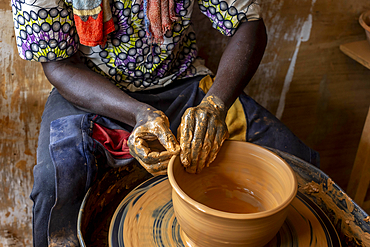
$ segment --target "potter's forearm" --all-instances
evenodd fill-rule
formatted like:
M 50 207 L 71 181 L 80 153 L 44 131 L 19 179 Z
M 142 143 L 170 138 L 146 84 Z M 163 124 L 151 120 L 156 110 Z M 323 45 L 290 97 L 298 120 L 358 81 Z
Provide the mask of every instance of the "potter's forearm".
M 259 65 L 264 53 L 267 42 L 266 30 L 262 19 L 258 21 L 244 22 L 239 27 L 234 35 L 230 40 L 222 56 L 215 79 L 214 84 L 206 95 L 214 95 L 220 98 L 224 102 L 227 109 L 232 105 L 235 100 L 240 94 L 254 75 Z
M 45 74 L 49 80 L 58 90 L 62 96 L 72 103 L 76 105 L 89 110 L 92 112 L 112 118 L 132 126 L 136 125 L 136 116 L 140 109 L 146 109 L 148 106 L 132 98 L 125 93 L 102 76 L 90 70 L 78 59 L 77 54 L 71 58 L 65 60 L 47 63 L 43 63 L 43 67 Z

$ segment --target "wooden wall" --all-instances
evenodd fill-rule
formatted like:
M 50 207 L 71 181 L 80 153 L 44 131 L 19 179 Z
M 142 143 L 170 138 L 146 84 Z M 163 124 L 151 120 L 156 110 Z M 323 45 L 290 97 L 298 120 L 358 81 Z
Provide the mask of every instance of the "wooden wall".
M 263 17 L 267 27 L 269 39 L 267 49 L 261 64 L 255 76 L 247 87 L 246 92 L 278 117 L 299 137 L 309 146 L 320 152 L 321 160 L 321 169 L 334 179 L 342 189 L 346 189 L 360 137 L 370 103 L 370 70 L 364 67 L 342 53 L 339 48 L 340 44 L 366 39 L 365 32 L 357 21 L 362 12 L 370 9 L 370 3 L 365 0 L 350 1 L 340 0 L 262 0 Z M 208 58 L 206 64 L 215 71 L 217 67 L 218 60 L 211 59 L 216 51 L 227 44 L 227 40 L 215 31 L 207 31 L 206 35 L 198 36 L 202 57 Z M 198 32 L 207 30 L 211 27 L 203 24 L 196 26 Z M 211 34 L 221 38 L 217 41 L 211 41 Z M 196 15 L 199 20 L 203 20 L 204 16 Z
M 296 133 L 307 144 L 321 153 L 321 168 L 338 183 L 342 188 L 346 188 L 362 129 L 370 102 L 370 71 L 340 52 L 339 45 L 343 43 L 365 39 L 365 35 L 358 22 L 358 17 L 363 10 L 370 9 L 369 0 L 346 1 L 341 0 L 261 0 L 269 39 L 267 50 L 259 70 L 246 90 L 256 100 L 276 115 Z M 22 61 L 18 56 L 15 42 L 11 9 L 9 0 L 0 0 L 0 167 L 0 246 L 10 246 L 14 241 L 20 246 L 31 246 L 31 214 L 32 202 L 28 199 L 32 188 L 32 168 L 36 161 L 37 138 L 43 107 L 51 87 L 44 76 L 38 63 Z M 196 26 L 201 55 L 206 59 L 208 66 L 215 70 L 220 56 L 220 51 L 225 47 L 227 40 L 211 28 L 207 20 L 198 13 L 194 19 L 203 23 Z
M 346 189 L 368 109 L 370 105 L 370 70 L 364 67 L 342 53 L 338 48 L 340 44 L 366 39 L 364 31 L 358 23 L 358 16 L 364 11 L 370 9 L 370 1 L 328 1 L 317 1 L 312 12 L 313 23 L 309 40 L 301 44 L 297 61 L 296 60 L 294 75 L 286 100 L 285 108 L 282 120 L 309 145 L 321 153 L 321 168 L 331 176 L 342 188 Z

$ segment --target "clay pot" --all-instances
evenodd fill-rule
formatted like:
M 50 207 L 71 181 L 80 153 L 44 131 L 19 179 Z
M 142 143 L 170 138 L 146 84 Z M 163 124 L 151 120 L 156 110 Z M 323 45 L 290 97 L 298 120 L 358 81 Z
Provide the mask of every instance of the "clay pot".
M 204 169 L 200 174 L 190 174 L 185 171 L 178 156 L 172 157 L 168 167 L 168 175 L 172 190 L 172 198 L 175 215 L 182 230 L 182 239 L 189 246 L 205 247 L 238 246 L 251 246 L 256 247 L 265 245 L 275 236 L 286 218 L 287 208 L 297 194 L 297 180 L 291 167 L 281 158 L 264 148 L 247 142 L 225 141 L 216 159 L 209 167 Z
M 370 45 L 370 9 L 369 11 L 362 13 L 359 19 L 359 22 L 361 26 L 365 29 L 365 34 L 366 32 L 367 39 Z

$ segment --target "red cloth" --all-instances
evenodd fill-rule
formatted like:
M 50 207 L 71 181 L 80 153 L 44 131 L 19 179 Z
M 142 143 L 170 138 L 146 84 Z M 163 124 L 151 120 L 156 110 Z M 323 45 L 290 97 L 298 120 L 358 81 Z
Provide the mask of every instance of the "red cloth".
M 131 154 L 129 152 L 129 148 L 127 144 L 127 141 L 130 135 L 130 133 L 124 130 L 110 129 L 99 125 L 95 123 L 94 124 L 92 138 L 96 140 L 100 143 L 111 153 L 114 158 L 119 159 L 125 159 L 132 158 Z
M 115 30 L 114 24 L 108 0 L 102 0 L 101 4 L 98 7 L 91 10 L 80 10 L 74 9 L 74 19 L 76 27 L 77 32 L 79 36 L 80 42 L 81 44 L 92 47 L 99 45 L 104 46 L 107 40 L 107 35 Z
M 175 14 L 175 4 L 174 0 L 148 0 L 148 18 L 150 22 L 150 31 L 153 35 L 153 41 L 156 43 L 163 43 L 163 36 L 167 30 L 171 30 L 171 27 L 174 21 L 177 21 L 178 19 Z

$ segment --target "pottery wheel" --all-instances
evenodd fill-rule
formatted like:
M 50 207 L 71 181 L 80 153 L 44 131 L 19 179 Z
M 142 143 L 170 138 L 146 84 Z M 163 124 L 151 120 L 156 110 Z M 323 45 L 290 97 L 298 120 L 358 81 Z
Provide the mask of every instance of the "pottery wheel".
M 159 176 L 150 179 L 140 185 L 125 197 L 116 210 L 111 222 L 109 230 L 109 247 L 133 247 L 140 246 L 153 247 L 182 246 L 186 247 L 182 240 L 181 233 L 181 228 L 178 223 L 174 214 L 171 197 L 171 186 L 166 176 Z M 337 232 L 325 214 L 316 204 L 300 192 L 299 192 L 289 208 L 287 218 L 279 232 L 266 246 L 270 247 L 281 246 L 302 246 L 306 247 L 313 246 L 341 246 Z

